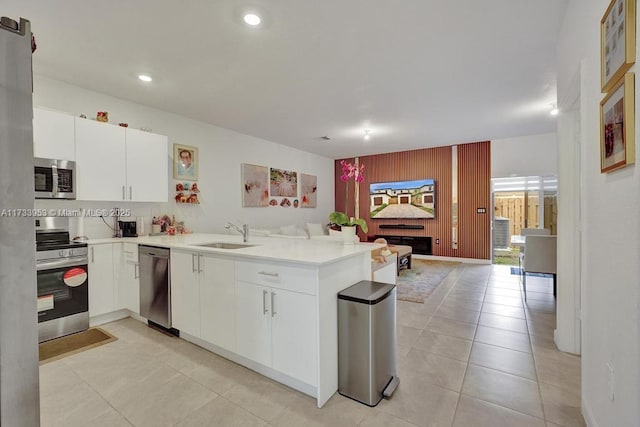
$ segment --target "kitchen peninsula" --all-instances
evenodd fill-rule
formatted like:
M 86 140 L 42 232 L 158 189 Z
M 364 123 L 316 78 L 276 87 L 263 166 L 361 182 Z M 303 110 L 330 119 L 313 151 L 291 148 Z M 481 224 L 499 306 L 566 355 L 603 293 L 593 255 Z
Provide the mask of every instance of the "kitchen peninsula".
M 105 275 L 93 274 L 90 263 L 90 315 L 93 326 L 129 315 L 140 320 L 137 273 L 137 245 L 141 244 L 170 248 L 171 306 L 172 326 L 180 331 L 180 337 L 316 398 L 318 407 L 322 407 L 337 389 L 337 292 L 359 281 L 371 278 L 371 251 L 382 245 L 363 243 L 346 245 L 341 242 L 328 242 L 267 237 L 252 237 L 248 243 L 243 243 L 239 235 L 191 234 L 187 235 L 89 240 L 90 258 L 107 252 L 107 260 L 112 262 L 112 280 L 104 280 Z M 91 294 L 113 296 L 113 304 L 104 307 L 104 297 L 99 301 L 91 298 Z M 105 271 L 109 269 L 96 264 L 95 271 Z

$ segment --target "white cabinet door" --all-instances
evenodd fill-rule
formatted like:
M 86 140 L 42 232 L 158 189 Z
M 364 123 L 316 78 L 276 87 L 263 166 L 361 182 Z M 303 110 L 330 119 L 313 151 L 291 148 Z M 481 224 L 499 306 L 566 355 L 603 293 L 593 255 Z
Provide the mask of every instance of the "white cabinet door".
M 118 308 L 125 308 L 136 314 L 140 314 L 140 293 L 139 274 L 138 251 L 138 245 L 131 243 L 122 243 L 122 255 L 120 259 L 121 265 L 119 289 L 118 295 L 121 301 L 116 301 Z
M 200 302 L 201 324 L 201 338 L 211 343 L 231 351 L 235 351 L 235 286 L 234 261 L 229 259 L 221 259 L 209 255 L 199 254 L 200 271 Z
M 126 200 L 150 202 L 168 202 L 168 140 L 166 136 L 126 128 L 126 171 L 127 189 Z
M 236 353 L 249 359 L 266 366 L 271 366 L 271 341 L 269 288 L 240 281 L 236 281 L 235 315 L 236 323 Z
M 198 263 L 197 253 L 185 252 L 178 252 L 172 250 L 170 263 L 171 269 L 171 304 L 172 326 L 180 331 L 199 338 L 201 333 L 200 330 L 200 301 Z
M 114 297 L 114 274 L 113 251 L 112 244 L 104 244 L 102 245 L 89 245 L 89 311 L 90 317 L 96 316 L 114 311 L 115 304 Z
M 34 157 L 65 160 L 75 160 L 75 142 L 74 117 L 71 115 L 54 111 L 34 107 L 33 126 L 34 150 Z
M 116 309 L 120 309 L 125 308 L 134 313 L 139 315 L 140 309 L 139 270 L 139 264 L 132 262 L 123 262 L 121 271 L 118 294 L 119 298 Z
M 126 181 L 125 152 L 125 128 L 109 124 L 76 117 L 75 122 L 76 150 L 76 169 L 77 191 L 76 196 L 78 200 L 93 200 L 116 201 L 125 200 Z
M 271 323 L 273 368 L 283 373 L 313 386 L 317 385 L 317 373 L 316 306 L 316 300 L 314 296 L 272 288 L 270 296 L 272 313 Z

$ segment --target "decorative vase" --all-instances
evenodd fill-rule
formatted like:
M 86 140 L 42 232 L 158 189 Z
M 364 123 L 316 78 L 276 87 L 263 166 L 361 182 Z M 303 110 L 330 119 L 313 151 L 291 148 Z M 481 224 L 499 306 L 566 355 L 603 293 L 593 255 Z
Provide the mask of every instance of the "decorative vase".
M 344 244 L 354 244 L 355 237 L 356 233 L 356 226 L 346 226 L 342 225 L 341 228 Z

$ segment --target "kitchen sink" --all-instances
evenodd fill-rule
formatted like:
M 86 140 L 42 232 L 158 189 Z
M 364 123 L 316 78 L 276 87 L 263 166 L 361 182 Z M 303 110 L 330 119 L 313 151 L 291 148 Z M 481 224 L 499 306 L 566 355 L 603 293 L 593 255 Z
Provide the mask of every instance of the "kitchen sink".
M 211 242 L 213 243 L 209 243 L 195 244 L 195 246 L 199 246 L 212 248 L 225 249 L 240 249 L 254 246 L 255 245 L 245 244 L 241 244 L 222 242 Z

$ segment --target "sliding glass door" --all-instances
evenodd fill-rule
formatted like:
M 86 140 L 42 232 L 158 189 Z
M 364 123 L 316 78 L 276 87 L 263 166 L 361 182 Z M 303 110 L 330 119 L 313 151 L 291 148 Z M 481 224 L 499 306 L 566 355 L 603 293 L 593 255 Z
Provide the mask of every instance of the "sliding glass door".
M 555 176 L 533 176 L 529 177 L 497 178 L 492 180 L 493 212 L 493 262 L 499 264 L 518 265 L 519 245 L 511 243 L 512 236 L 521 234 L 522 228 L 546 228 L 550 230 L 552 235 L 557 233 L 557 180 Z

